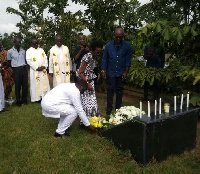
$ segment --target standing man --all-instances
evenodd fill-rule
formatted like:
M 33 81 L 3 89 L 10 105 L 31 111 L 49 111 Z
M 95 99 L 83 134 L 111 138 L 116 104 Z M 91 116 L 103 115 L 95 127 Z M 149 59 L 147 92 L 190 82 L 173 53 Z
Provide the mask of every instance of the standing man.
M 54 135 L 56 137 L 66 137 L 70 135 L 67 132 L 67 130 L 71 125 L 74 121 L 78 115 L 83 123 L 89 130 L 94 131 L 95 131 L 94 127 L 91 126 L 83 109 L 81 102 L 81 98 L 80 94 L 81 94 L 87 89 L 88 85 L 86 81 L 82 79 L 81 79 L 74 83 L 64 83 L 59 85 L 54 88 L 43 97 L 41 104 L 42 108 L 42 112 L 45 117 L 60 118 L 60 120 L 58 124 L 58 126 Z
M 21 47 L 21 38 L 17 37 L 15 37 L 14 40 L 14 47 L 9 50 L 7 55 L 8 65 L 12 67 L 13 71 L 13 77 L 15 84 L 15 88 L 16 102 L 17 106 L 21 106 L 21 104 L 27 104 L 28 86 L 28 75 L 25 58 L 25 51 L 19 47 Z M 22 96 L 20 93 L 22 87 Z
M 31 41 L 31 48 L 28 49 L 26 53 L 26 56 L 27 64 L 29 64 L 30 68 L 30 90 L 31 102 L 40 102 L 42 98 L 50 89 L 47 71 L 48 62 L 47 61 L 47 57 L 43 49 L 42 48 L 38 48 L 38 41 L 36 38 L 32 38 Z
M 122 101 L 123 91 L 122 93 L 123 87 L 123 83 L 126 78 L 129 69 L 131 65 L 132 52 L 132 48 L 130 43 L 127 41 L 123 40 L 124 35 L 124 31 L 123 28 L 119 27 L 115 30 L 115 40 L 113 40 L 107 43 L 104 52 L 101 66 L 103 79 L 104 77 L 105 79 L 107 74 L 107 81 L 108 85 L 107 92 L 107 112 L 108 116 L 111 112 L 113 107 L 113 99 L 114 93 L 116 90 L 116 98 L 115 109 L 119 109 L 121 107 Z
M 149 46 L 145 46 L 144 53 L 144 59 L 148 61 L 147 62 L 146 67 L 163 68 L 164 68 L 165 62 L 165 52 L 164 47 L 160 45 L 160 34 L 154 34 L 152 40 L 153 41 L 151 45 Z M 153 88 L 153 101 L 158 99 L 159 95 L 160 88 L 159 85 L 159 81 L 156 79 L 154 79 Z M 145 81 L 144 88 L 144 98 L 143 96 L 142 101 L 146 101 L 148 100 L 148 96 L 149 82 Z
M 70 72 L 72 69 L 72 65 L 70 56 L 68 47 L 63 45 L 62 44 L 62 37 L 58 35 L 57 35 L 55 39 L 56 45 L 54 46 L 50 49 L 49 66 L 49 73 L 53 78 L 53 87 L 54 87 L 62 83 L 70 83 Z
M 74 79 L 76 83 L 77 80 L 77 72 L 80 66 L 82 57 L 89 52 L 89 48 L 86 46 L 85 41 L 85 35 L 84 37 L 83 33 L 79 33 L 78 36 L 79 46 L 75 48 L 75 50 L 72 57 L 73 57 L 74 62 L 75 66 L 75 72 Z

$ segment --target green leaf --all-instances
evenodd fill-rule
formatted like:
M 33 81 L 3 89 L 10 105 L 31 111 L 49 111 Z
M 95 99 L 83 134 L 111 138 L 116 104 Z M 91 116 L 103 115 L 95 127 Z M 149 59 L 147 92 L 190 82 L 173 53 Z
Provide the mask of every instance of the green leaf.
M 200 75 L 196 76 L 194 82 L 193 80 L 193 85 L 195 85 L 200 79 Z

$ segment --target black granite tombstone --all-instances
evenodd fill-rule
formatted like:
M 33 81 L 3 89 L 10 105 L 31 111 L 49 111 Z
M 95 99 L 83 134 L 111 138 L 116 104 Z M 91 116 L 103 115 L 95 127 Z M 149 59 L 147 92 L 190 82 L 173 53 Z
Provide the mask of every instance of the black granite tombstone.
M 189 150 L 195 147 L 196 142 L 197 122 L 199 108 L 186 108 L 175 112 L 171 110 L 170 113 L 165 113 L 160 115 L 154 116 L 152 113 L 150 118 L 146 115 L 143 115 L 142 118 L 138 117 L 138 116 L 131 120 L 118 125 L 113 126 L 109 128 L 100 131 L 100 135 L 107 138 L 113 142 L 118 148 L 125 150 L 130 150 L 131 153 L 134 160 L 141 164 L 145 164 L 149 162 L 153 159 L 160 161 L 167 159 L 167 156 L 174 154 L 178 155 L 182 153 L 186 150 Z

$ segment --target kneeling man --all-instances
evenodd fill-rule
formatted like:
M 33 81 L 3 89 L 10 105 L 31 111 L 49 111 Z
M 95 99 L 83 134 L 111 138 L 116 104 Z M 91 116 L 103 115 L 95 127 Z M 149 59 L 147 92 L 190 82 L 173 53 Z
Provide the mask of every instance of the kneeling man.
M 95 131 L 95 128 L 91 126 L 87 117 L 82 107 L 80 94 L 84 92 L 87 88 L 87 82 L 81 79 L 75 83 L 63 83 L 57 86 L 47 93 L 42 99 L 41 105 L 42 107 L 42 113 L 45 117 L 60 118 L 60 120 L 54 136 L 57 137 L 65 137 L 69 136 L 66 131 L 71 125 L 77 117 L 78 114 L 80 118 L 84 125 L 91 131 Z

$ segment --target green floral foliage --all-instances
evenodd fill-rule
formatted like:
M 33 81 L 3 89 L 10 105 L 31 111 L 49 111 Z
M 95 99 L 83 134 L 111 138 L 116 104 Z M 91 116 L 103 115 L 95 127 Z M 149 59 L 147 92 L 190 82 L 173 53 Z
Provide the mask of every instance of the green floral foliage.
M 190 102 L 194 105 L 200 105 L 200 96 L 199 92 L 200 82 L 200 70 L 191 66 L 182 66 L 180 61 L 177 59 L 171 59 L 166 63 L 170 65 L 168 66 L 167 66 L 163 69 L 159 69 L 151 67 L 145 67 L 145 66 L 144 62 L 139 62 L 137 58 L 132 60 L 132 65 L 129 71 L 128 78 L 129 82 L 134 85 L 142 87 L 143 86 L 145 81 L 147 81 L 152 85 L 154 81 L 154 80 L 158 80 L 161 85 L 162 85 L 164 89 L 163 90 L 167 91 L 175 95 L 178 95 L 182 93 L 187 93 L 187 91 L 189 91 L 191 95 L 191 100 Z

